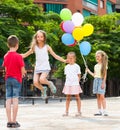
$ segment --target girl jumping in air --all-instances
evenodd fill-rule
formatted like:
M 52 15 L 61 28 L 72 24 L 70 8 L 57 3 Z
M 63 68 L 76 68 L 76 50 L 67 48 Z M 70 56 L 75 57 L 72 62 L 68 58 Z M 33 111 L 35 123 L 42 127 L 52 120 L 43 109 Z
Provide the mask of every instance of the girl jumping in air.
M 63 89 L 63 92 L 66 96 L 66 109 L 65 114 L 62 115 L 64 116 L 68 116 L 69 112 L 69 108 L 71 97 L 71 95 L 75 95 L 77 104 L 77 114 L 74 116 L 81 116 L 81 100 L 79 94 L 83 92 L 82 91 L 79 83 L 80 82 L 81 74 L 80 66 L 74 62 L 76 62 L 76 56 L 74 52 L 69 52 L 67 55 L 67 62 L 70 63 L 66 65 L 65 68 L 64 73 L 66 76 L 65 85 Z
M 103 51 L 102 50 L 98 50 L 96 53 L 96 59 L 97 63 L 94 67 L 94 73 L 89 70 L 88 68 L 86 69 L 88 73 L 94 77 L 93 88 L 93 94 L 96 94 L 97 98 L 98 109 L 98 113 L 94 114 L 96 116 L 101 116 L 103 114 L 104 116 L 108 116 L 107 112 L 106 111 L 106 102 L 105 98 L 106 82 L 107 73 L 108 63 L 108 58 L 107 54 Z M 103 108 L 103 112 L 102 110 Z
M 34 36 L 33 37 L 30 50 L 28 51 L 24 54 L 22 54 L 23 58 L 24 58 L 28 56 L 34 52 L 36 57 L 35 67 L 34 72 L 33 82 L 36 87 L 41 90 L 43 98 L 44 97 L 48 96 L 46 94 L 47 88 L 42 86 L 42 84 L 45 84 L 49 86 L 51 90 L 52 93 L 56 93 L 56 88 L 52 81 L 48 81 L 47 78 L 48 75 L 51 69 L 50 67 L 49 58 L 48 52 L 56 59 L 62 62 L 66 62 L 66 60 L 65 60 L 61 57 L 55 54 L 55 53 L 52 49 L 47 43 L 46 45 L 46 32 L 42 30 L 38 30 Z

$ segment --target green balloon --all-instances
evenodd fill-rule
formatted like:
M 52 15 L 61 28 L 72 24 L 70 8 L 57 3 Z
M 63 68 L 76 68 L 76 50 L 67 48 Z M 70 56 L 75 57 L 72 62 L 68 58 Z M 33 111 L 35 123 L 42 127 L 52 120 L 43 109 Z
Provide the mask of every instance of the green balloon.
M 60 11 L 60 15 L 61 19 L 65 21 L 70 20 L 71 20 L 72 14 L 72 12 L 67 8 L 65 8 Z

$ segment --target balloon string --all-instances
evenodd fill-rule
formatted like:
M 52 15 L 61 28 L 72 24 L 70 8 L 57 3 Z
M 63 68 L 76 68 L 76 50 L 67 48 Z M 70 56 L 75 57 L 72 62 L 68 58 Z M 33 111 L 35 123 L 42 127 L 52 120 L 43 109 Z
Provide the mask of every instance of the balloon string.
M 81 52 L 81 54 L 82 58 L 84 62 L 85 67 L 87 68 L 87 64 L 82 54 Z M 78 47 L 79 45 L 79 40 L 77 43 Z
M 86 82 L 87 72 L 85 69 L 85 75 L 84 73 L 82 79 L 83 77 L 83 83 Z M 84 57 L 83 56 L 81 52 L 81 55 L 83 59 L 85 67 L 87 68 L 87 64 Z
M 79 40 L 77 43 L 78 47 L 79 45 Z
M 82 78 L 83 80 L 83 84 L 86 80 L 87 75 L 87 71 L 85 71 L 85 75 L 84 73 Z M 84 62 L 85 67 L 87 68 L 87 64 L 85 59 L 82 54 L 81 52 L 81 55 Z M 79 42 L 77 42 L 78 47 L 79 46 Z
M 87 69 L 87 64 L 82 54 L 80 55 L 82 56 L 84 63 L 84 64 Z

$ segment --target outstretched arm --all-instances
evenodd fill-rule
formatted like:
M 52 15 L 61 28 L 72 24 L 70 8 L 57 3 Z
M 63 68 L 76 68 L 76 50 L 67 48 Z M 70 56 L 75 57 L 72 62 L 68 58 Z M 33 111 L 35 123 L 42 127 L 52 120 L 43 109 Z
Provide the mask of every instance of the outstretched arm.
M 90 75 L 94 77 L 95 74 L 92 72 L 87 68 L 86 69 L 86 70 Z
M 66 60 L 59 56 L 54 52 L 50 46 L 46 46 L 48 47 L 48 50 L 53 57 L 58 60 L 62 62 L 66 63 Z
M 33 53 L 33 51 L 34 50 L 30 49 L 25 53 L 20 55 L 24 58 L 25 58 L 29 56 L 29 55 Z

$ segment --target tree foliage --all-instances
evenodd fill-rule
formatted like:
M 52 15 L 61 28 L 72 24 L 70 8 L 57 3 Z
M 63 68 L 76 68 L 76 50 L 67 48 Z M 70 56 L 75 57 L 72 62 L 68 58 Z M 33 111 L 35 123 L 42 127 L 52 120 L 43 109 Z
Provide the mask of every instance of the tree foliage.
M 1 0 L 0 3 L 0 56 L 2 59 L 5 53 L 6 53 L 8 49 L 6 44 L 7 38 L 8 36 L 13 34 L 18 36 L 20 40 L 20 46 L 18 51 L 19 53 L 23 53 L 27 51 L 29 47 L 32 37 L 37 30 L 41 29 L 46 31 L 47 33 L 47 42 L 53 49 L 57 54 L 64 57 L 65 58 L 68 52 L 71 51 L 75 51 L 77 56 L 77 62 L 81 67 L 82 73 L 84 73 L 84 69 L 85 69 L 84 63 L 80 53 L 78 45 L 74 47 L 68 47 L 61 43 L 61 37 L 63 33 L 59 26 L 62 20 L 60 19 L 59 14 L 58 14 L 51 12 L 47 13 L 42 11 L 42 8 L 35 4 L 33 4 L 33 0 Z M 119 18 L 120 20 L 120 14 L 118 13 L 112 13 L 112 14 L 101 16 L 94 16 L 86 17 L 84 23 L 91 23 L 94 27 L 94 32 L 91 36 L 87 37 L 84 38 L 81 42 L 85 40 L 86 40 L 91 43 L 92 47 L 91 53 L 87 56 L 85 56 L 85 58 L 90 69 L 93 70 L 93 66 L 96 64 L 95 57 L 95 52 L 100 49 L 104 50 L 108 55 L 109 59 L 108 77 L 112 78 L 113 77 L 120 77 L 120 68 L 119 70 L 120 62 L 120 23 Z M 63 71 L 65 64 L 61 63 L 50 56 L 50 61 L 53 68 L 57 70 L 54 76 L 63 78 Z M 27 58 L 28 63 L 33 65 L 34 61 L 34 55 L 32 55 Z M 118 74 L 115 73 L 117 72 Z
M 81 42 L 85 40 L 89 42 L 92 46 L 92 48 L 91 53 L 87 56 L 85 56 L 85 58 L 90 69 L 93 71 L 93 68 L 96 63 L 95 58 L 95 52 L 98 50 L 102 50 L 106 52 L 109 58 L 108 73 L 108 78 L 119 78 L 120 76 L 120 40 L 120 14 L 118 13 L 112 13 L 112 14 L 100 16 L 94 16 L 86 17 L 84 22 L 83 24 L 87 23 L 91 23 L 94 27 L 94 32 L 91 36 L 87 37 L 84 38 Z M 77 62 L 82 68 L 82 73 L 84 73 L 84 66 L 83 61 L 80 54 L 78 46 L 77 47 L 71 48 L 65 47 L 69 49 L 65 50 L 65 52 L 67 52 L 71 50 L 75 51 L 77 55 Z M 61 73 L 54 74 L 59 77 L 63 77 L 59 75 Z M 62 65 L 60 69 L 64 67 Z M 58 71 L 59 73 L 59 68 Z M 116 73 L 117 71 L 117 75 Z

